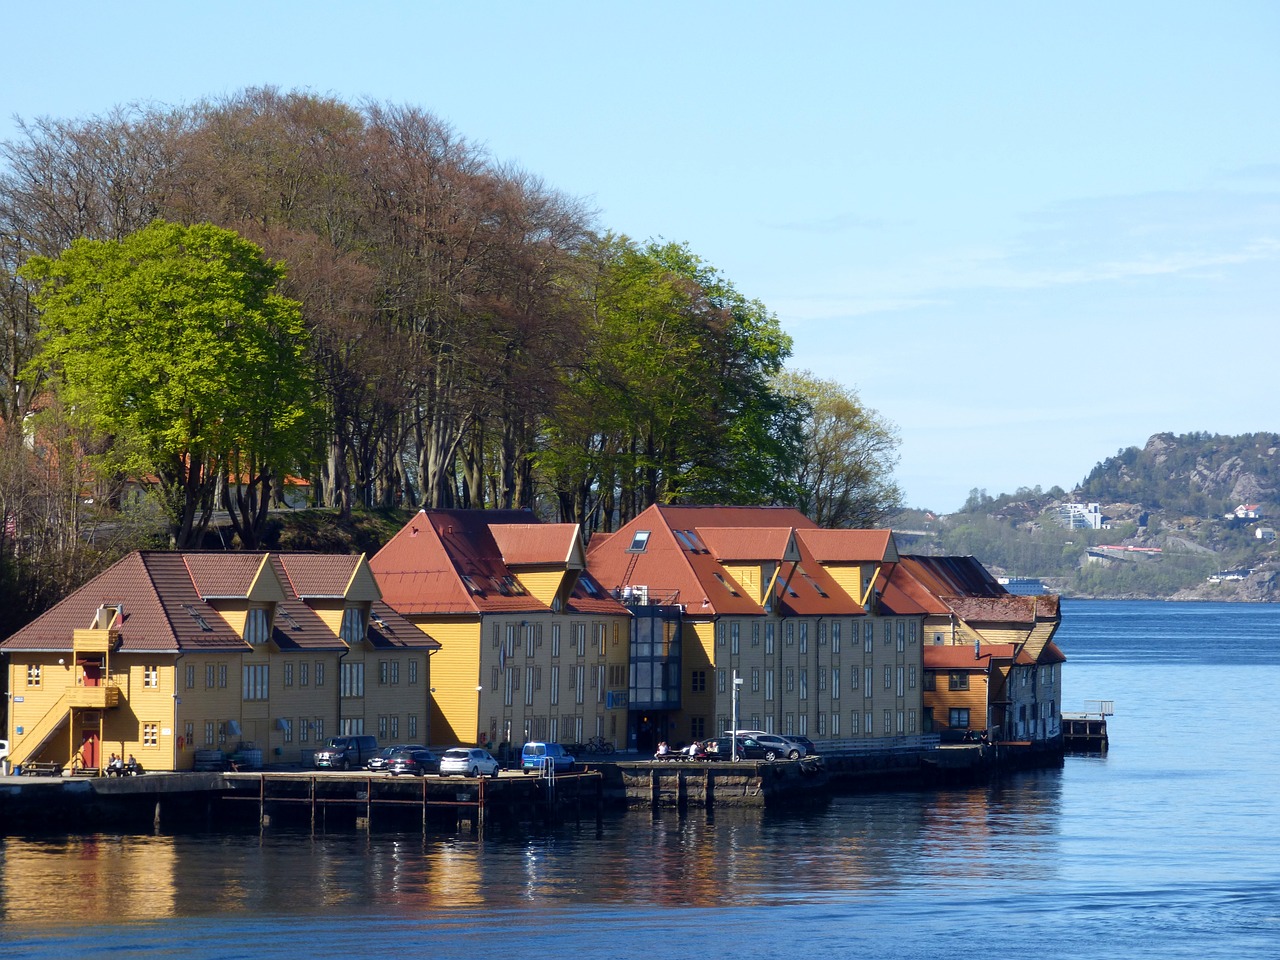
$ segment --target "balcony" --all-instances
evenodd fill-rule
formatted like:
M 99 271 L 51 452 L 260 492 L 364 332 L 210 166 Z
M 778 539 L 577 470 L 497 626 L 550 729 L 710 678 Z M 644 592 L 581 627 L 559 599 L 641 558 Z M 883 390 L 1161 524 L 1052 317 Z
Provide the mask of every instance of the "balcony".
M 104 686 L 78 686 L 69 688 L 65 695 L 67 706 L 72 708 L 87 709 L 104 709 L 118 707 L 120 700 L 120 688 L 111 684 Z
M 113 652 L 119 644 L 120 637 L 118 631 L 107 629 L 74 629 L 73 634 L 73 646 L 76 654 L 104 654 Z

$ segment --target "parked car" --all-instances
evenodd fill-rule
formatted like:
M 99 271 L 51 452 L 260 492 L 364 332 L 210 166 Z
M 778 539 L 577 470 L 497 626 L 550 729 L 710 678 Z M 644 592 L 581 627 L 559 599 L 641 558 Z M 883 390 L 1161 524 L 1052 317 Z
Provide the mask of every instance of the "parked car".
M 427 750 L 427 746 L 420 744 L 394 744 L 386 747 L 366 762 L 366 769 L 374 772 L 387 770 L 389 761 L 395 754 L 404 751 L 420 751 Z
M 376 738 L 370 735 L 348 735 L 329 738 L 323 747 L 314 754 L 314 763 L 317 768 L 339 769 L 346 770 L 363 766 L 374 756 L 378 749 Z
M 767 748 L 755 737 L 740 736 L 736 738 L 737 743 L 736 756 L 738 760 L 769 760 Z M 734 738 L 726 737 L 720 737 L 707 742 L 709 746 L 713 746 L 709 753 L 717 759 L 722 760 L 731 759 L 735 754 L 732 744 Z
M 775 734 L 762 733 L 754 736 L 766 749 L 766 759 L 770 760 L 779 759 L 798 759 L 806 755 L 806 750 L 801 744 L 787 737 Z
M 429 750 L 425 748 L 417 749 L 403 749 L 398 751 L 386 760 L 386 771 L 392 776 L 403 774 L 408 774 L 420 776 L 438 772 L 441 761 Z
M 798 759 L 806 755 L 808 751 L 799 738 L 771 733 L 760 730 L 740 730 L 736 732 L 739 737 L 749 737 L 760 741 L 767 749 L 774 752 L 774 756 L 765 756 L 770 760 L 783 758 L 790 759 Z
M 524 744 L 522 749 L 521 768 L 524 774 L 543 771 L 549 763 L 557 773 L 574 770 L 575 757 L 567 752 L 561 744 L 534 741 Z
M 487 750 L 480 748 L 455 747 L 445 751 L 439 762 L 439 773 L 441 777 L 455 775 L 478 777 L 486 775 L 495 778 L 499 776 L 500 764 Z
M 803 736 L 794 736 L 788 735 L 783 738 L 797 744 L 804 749 L 804 755 L 809 756 L 816 756 L 818 753 L 816 746 L 811 740 Z

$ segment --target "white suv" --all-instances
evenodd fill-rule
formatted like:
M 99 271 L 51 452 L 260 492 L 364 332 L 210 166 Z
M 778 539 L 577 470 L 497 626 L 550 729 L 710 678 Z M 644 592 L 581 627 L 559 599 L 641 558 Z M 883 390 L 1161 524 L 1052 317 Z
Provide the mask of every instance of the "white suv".
M 446 750 L 441 757 L 439 765 L 439 775 L 443 777 L 455 774 L 474 777 L 488 776 L 494 778 L 499 776 L 500 764 L 487 750 L 480 748 L 455 747 Z

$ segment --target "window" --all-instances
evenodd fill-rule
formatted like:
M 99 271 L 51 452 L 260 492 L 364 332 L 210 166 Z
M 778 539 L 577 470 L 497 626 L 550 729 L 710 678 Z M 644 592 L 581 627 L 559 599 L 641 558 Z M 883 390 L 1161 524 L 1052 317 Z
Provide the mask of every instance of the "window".
M 751 673 L 751 692 L 756 693 L 760 692 L 760 672 L 759 668 L 753 667 Z
M 389 718 L 389 735 L 392 740 L 398 739 L 400 735 L 399 730 L 399 719 L 398 715 L 394 715 Z
M 869 653 L 873 652 L 874 626 L 874 622 L 868 619 L 864 624 L 864 652 Z
M 551 653 L 552 657 L 560 657 L 561 626 L 558 622 L 552 625 L 552 646 Z
M 892 731 L 892 711 L 889 709 L 883 709 L 883 722 L 882 733 L 886 735 L 890 734 Z
M 969 690 L 969 677 L 968 673 L 961 671 L 953 671 L 949 673 L 949 683 L 948 688 L 952 691 L 962 691 Z
M 247 701 L 262 701 L 268 699 L 268 664 L 246 664 L 243 668 L 243 687 L 242 698 Z
M 365 636 L 365 624 L 363 612 L 359 609 L 354 607 L 349 607 L 344 610 L 340 631 L 340 638 L 349 645 L 354 645 L 361 642 Z
M 339 733 L 346 736 L 357 735 L 362 735 L 364 732 L 364 720 L 361 716 L 360 718 L 343 718 L 340 723 Z
M 706 735 L 706 724 L 705 717 L 691 717 L 690 722 L 691 739 L 704 739 Z
M 808 690 L 807 669 L 802 667 L 799 671 L 799 700 L 808 700 Z
M 830 628 L 832 654 L 840 654 L 841 638 L 841 625 L 839 621 L 833 621 Z M 833 726 L 838 726 L 838 721 L 833 720 Z
M 872 690 L 874 676 L 873 671 L 874 667 L 865 667 L 864 697 L 870 698 L 873 695 Z
M 184 735 L 183 739 L 185 749 L 194 749 L 194 736 L 195 726 L 194 721 L 186 721 L 184 724 Z
M 765 655 L 771 655 L 774 653 L 775 639 L 775 623 L 765 623 Z
M 907 733 L 912 734 L 916 734 L 917 718 L 917 713 L 915 709 L 910 709 L 908 712 L 908 726 Z
M 768 668 L 765 672 L 765 701 L 774 701 L 774 671 Z
M 902 666 L 898 666 L 896 672 L 896 695 L 901 698 L 904 694 L 904 669 Z
M 597 697 L 596 701 L 599 705 L 604 703 L 606 690 L 605 677 L 606 666 L 603 664 L 598 664 L 595 669 L 594 685 L 597 690 Z
M 904 724 L 905 718 L 903 709 L 896 712 L 896 733 L 900 736 L 905 733 L 905 729 Z
M 314 683 L 316 687 L 323 686 L 325 677 L 324 672 L 324 661 L 317 661 L 314 665 Z
M 227 664 L 218 664 L 218 687 L 224 689 L 228 686 L 228 668 Z
M 576 655 L 580 657 L 585 656 L 586 648 L 586 633 L 587 627 L 586 623 L 578 623 L 574 625 L 575 637 Z
M 791 693 L 795 691 L 795 670 L 791 667 L 787 667 L 785 671 L 785 688 L 786 692 Z
M 219 745 L 224 745 L 227 741 L 227 726 L 226 722 L 218 722 L 217 741 Z
M 351 663 L 343 662 L 340 669 L 340 697 L 364 697 L 364 664 L 360 662 Z
M 830 736 L 834 738 L 838 738 L 840 734 L 840 714 L 837 712 L 832 712 L 830 719 Z
M 883 685 L 886 690 L 892 688 L 892 666 L 886 664 L 883 668 L 883 678 L 884 682 Z
M 325 736 L 325 727 L 323 718 L 318 717 L 313 720 L 313 728 L 315 736 L 315 740 L 319 742 L 323 741 Z
M 389 726 L 388 721 L 389 718 L 385 715 L 380 715 L 377 719 L 378 736 L 381 740 L 385 741 L 388 735 Z
M 290 662 L 285 662 L 282 666 L 283 674 L 282 678 L 284 687 L 292 687 L 294 684 L 294 665 Z
M 216 685 L 215 672 L 215 668 L 214 664 L 207 664 L 205 672 L 205 687 L 211 689 Z
M 204 742 L 206 747 L 212 747 L 215 742 L 215 723 L 212 721 L 205 721 L 204 726 Z
M 407 731 L 407 735 L 410 740 L 416 740 L 418 736 L 418 719 L 416 714 L 409 714 L 406 719 Z
M 851 711 L 850 716 L 850 734 L 858 734 L 860 731 L 860 714 L 855 711 Z
M 889 645 L 892 641 L 892 621 L 888 620 L 883 620 L 883 630 L 882 635 L 884 644 Z
M 917 667 L 913 664 L 909 666 L 908 673 L 908 688 L 915 690 L 917 683 Z
M 550 705 L 557 706 L 559 702 L 560 668 L 558 665 L 552 665 L 550 676 Z
M 310 727 L 310 722 L 304 718 L 299 718 L 298 724 L 299 736 L 298 738 L 300 743 L 304 743 L 308 742 Z
M 732 655 L 738 655 L 740 651 L 740 625 L 737 621 L 730 624 L 730 651 Z
M 691 692 L 706 692 L 706 671 L 692 671 L 690 675 L 691 685 Z
M 270 634 L 270 628 L 267 610 L 259 607 L 249 608 L 246 619 L 244 631 L 244 639 L 248 644 L 259 645 L 267 642 Z
M 306 662 L 302 662 L 298 664 L 298 682 L 300 686 L 307 686 L 309 682 L 309 664 Z
M 34 688 L 42 688 L 42 666 L 39 664 L 29 664 L 27 667 L 27 687 Z
M 899 652 L 905 651 L 905 628 L 906 624 L 905 620 L 898 620 L 896 623 L 896 645 Z
M 968 728 L 970 720 L 970 710 L 967 708 L 951 708 L 949 712 L 949 726 L 955 728 Z
M 192 664 L 187 664 L 185 670 L 185 685 L 186 689 L 194 689 L 196 684 L 196 667 Z
M 909 634 L 908 638 L 909 644 L 914 645 L 918 642 L 918 633 L 920 625 L 917 621 L 913 620 L 909 624 Z
M 922 673 L 922 689 L 925 691 L 934 691 L 936 688 L 936 671 L 927 670 Z
M 795 641 L 794 633 L 795 635 L 795 623 L 788 621 L 785 625 L 785 644 L 788 646 L 793 646 Z
M 720 668 L 716 670 L 717 684 L 717 691 L 722 694 L 726 692 L 727 684 L 726 672 L 724 668 Z
M 532 705 L 533 701 L 535 686 L 535 666 L 526 666 L 525 671 L 525 680 L 524 703 L 527 706 Z
M 628 548 L 628 552 L 636 553 L 645 552 L 647 548 L 647 543 L 651 535 L 651 531 L 647 530 L 637 530 L 634 534 L 631 543 Z
M 752 628 L 751 645 L 754 647 L 760 645 L 760 624 L 757 622 L 752 622 Z
M 575 704 L 583 704 L 585 701 L 585 668 L 582 664 L 574 667 L 574 682 Z

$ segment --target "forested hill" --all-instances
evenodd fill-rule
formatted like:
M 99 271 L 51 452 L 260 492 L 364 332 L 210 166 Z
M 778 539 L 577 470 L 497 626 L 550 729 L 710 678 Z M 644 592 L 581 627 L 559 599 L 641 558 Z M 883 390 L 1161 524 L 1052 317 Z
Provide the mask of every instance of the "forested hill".
M 1151 437 L 1143 448 L 1128 447 L 1095 467 L 1076 491 L 1079 500 L 1102 503 L 1135 502 L 1148 510 L 1191 516 L 1220 516 L 1245 503 L 1265 506 L 1265 516 L 1280 516 L 1280 434 L 1262 432 L 1231 437 L 1198 432 L 1179 436 L 1164 432 Z
M 1196 599 L 1280 600 L 1280 553 L 1270 531 L 1280 527 L 1280 433 L 1234 435 L 1161 433 L 1096 465 L 1075 490 L 1026 488 L 996 497 L 975 489 L 960 512 L 931 520 L 906 514 L 893 524 L 900 529 L 926 530 L 924 536 L 899 545 L 906 551 L 977 556 L 995 573 L 1046 578 L 1053 590 L 1067 595 Z M 1105 525 L 1099 530 L 1068 526 L 1063 519 L 1067 504 L 1098 504 Z

